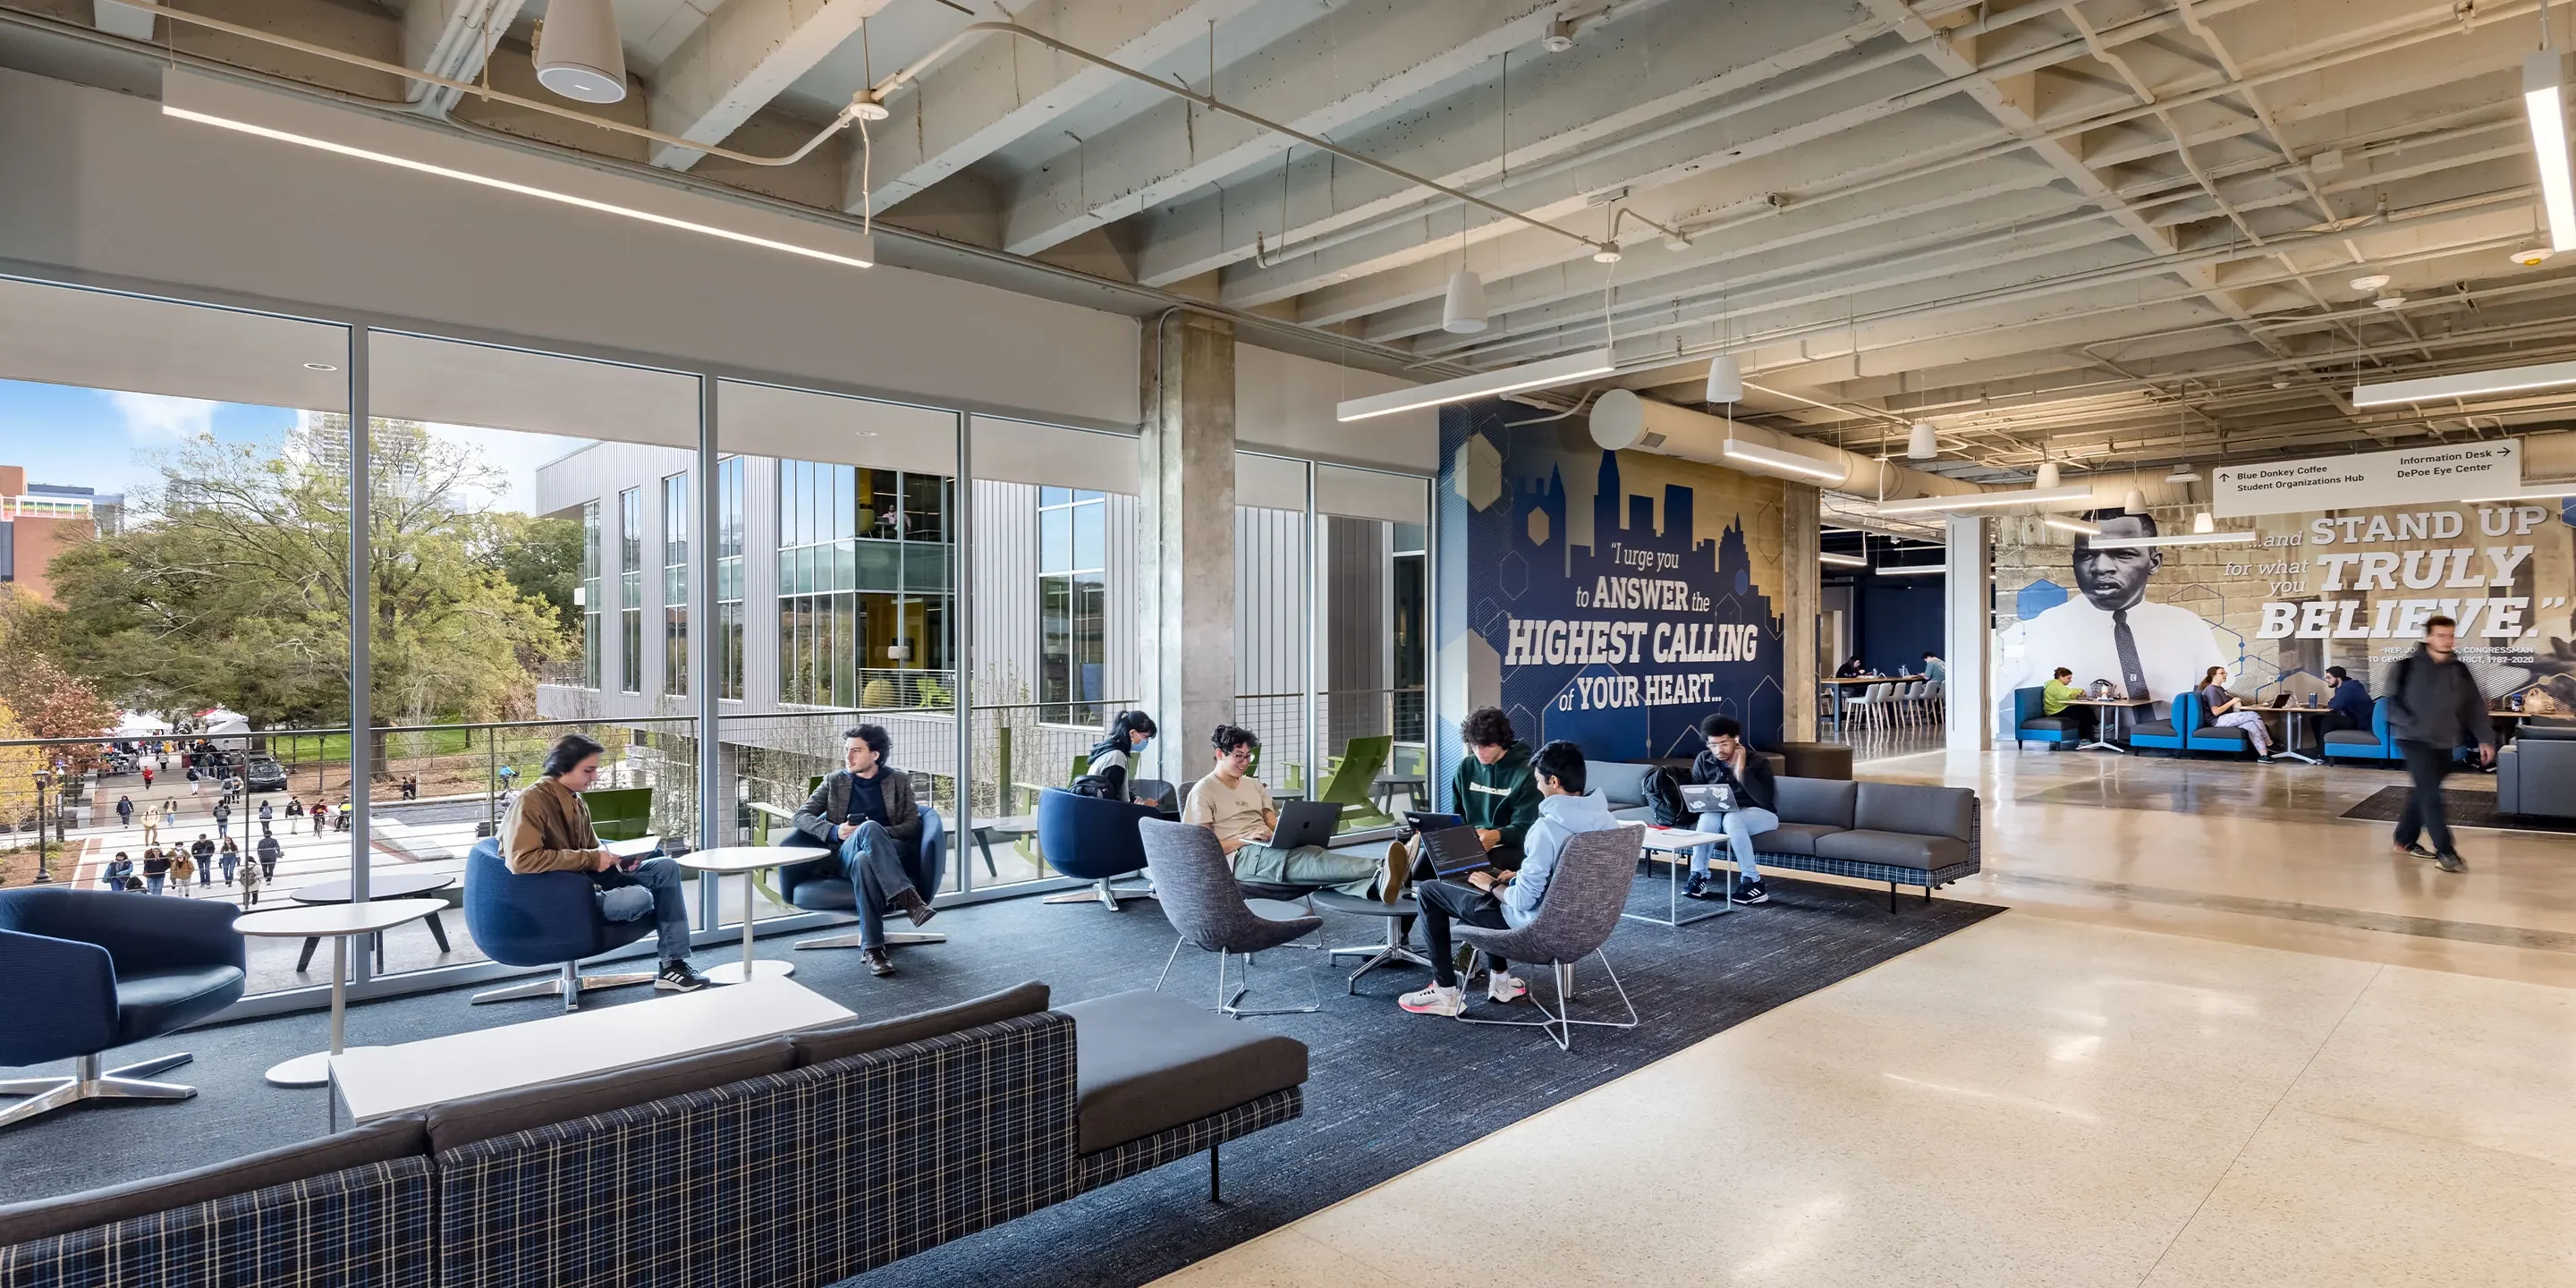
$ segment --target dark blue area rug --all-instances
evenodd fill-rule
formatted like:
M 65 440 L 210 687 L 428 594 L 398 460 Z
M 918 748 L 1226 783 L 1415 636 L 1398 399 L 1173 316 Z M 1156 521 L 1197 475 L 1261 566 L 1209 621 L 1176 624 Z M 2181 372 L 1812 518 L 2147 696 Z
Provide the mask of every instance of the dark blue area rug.
M 1308 1043 L 1312 1060 L 1303 1118 L 1224 1147 L 1225 1203 L 1210 1204 L 1203 1154 L 848 1281 L 857 1288 L 1142 1284 L 1284 1224 L 1788 1001 L 2000 912 L 1990 905 L 1906 898 L 1892 915 L 1882 890 L 1774 879 L 1770 904 L 1678 929 L 1623 921 L 1608 951 L 1643 1023 L 1634 1030 L 1578 1028 L 1572 1053 L 1561 1052 L 1536 1030 L 1501 1029 L 1404 1014 L 1392 1000 L 1427 979 L 1421 968 L 1374 970 L 1345 996 L 1350 959 L 1329 970 L 1320 953 L 1278 950 L 1259 959 L 1250 1005 L 1303 1002 L 1311 976 L 1325 1003 L 1322 1012 L 1247 1020 Z M 201 1088 L 190 1102 L 98 1106 L 58 1113 L 0 1136 L 0 1204 L 208 1165 L 322 1132 L 323 1093 L 270 1088 L 260 1078 L 268 1064 L 327 1044 L 327 1018 L 315 1013 L 203 1029 L 112 1054 L 115 1064 L 186 1049 L 197 1061 L 161 1076 Z M 868 975 L 855 951 L 790 952 L 788 936 L 762 941 L 761 955 L 793 959 L 799 981 L 871 1018 L 958 1001 L 1032 979 L 1047 981 L 1059 1003 L 1152 985 L 1175 938 L 1152 900 L 1113 915 L 1096 904 L 1049 905 L 1027 898 L 947 911 L 934 923 L 950 943 L 898 951 L 903 973 L 883 981 Z M 472 1007 L 461 990 L 359 1004 L 348 1015 L 350 1044 L 397 1042 L 559 1014 L 551 999 Z M 1165 989 L 1195 1001 L 1212 1002 L 1215 959 L 1195 951 L 1182 956 Z M 1598 957 L 1578 969 L 1578 1015 L 1618 1013 Z M 1384 921 L 1327 915 L 1322 938 L 1336 946 L 1374 942 Z M 1660 871 L 1638 882 L 1635 909 L 1660 913 L 1666 888 Z M 649 988 L 591 994 L 585 1007 L 648 1000 Z M 702 969 L 732 955 L 716 945 L 697 954 Z

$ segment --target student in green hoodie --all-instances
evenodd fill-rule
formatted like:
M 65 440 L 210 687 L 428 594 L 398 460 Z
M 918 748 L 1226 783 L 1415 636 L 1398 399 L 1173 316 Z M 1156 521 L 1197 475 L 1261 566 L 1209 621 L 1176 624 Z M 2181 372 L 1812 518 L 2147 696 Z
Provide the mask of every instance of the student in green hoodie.
M 1540 816 L 1541 795 L 1531 770 L 1532 748 L 1517 739 L 1509 718 L 1500 708 L 1486 707 L 1471 712 L 1461 726 L 1461 738 L 1469 755 L 1460 760 L 1452 781 L 1452 808 L 1474 827 L 1499 869 L 1517 869 L 1526 832 Z

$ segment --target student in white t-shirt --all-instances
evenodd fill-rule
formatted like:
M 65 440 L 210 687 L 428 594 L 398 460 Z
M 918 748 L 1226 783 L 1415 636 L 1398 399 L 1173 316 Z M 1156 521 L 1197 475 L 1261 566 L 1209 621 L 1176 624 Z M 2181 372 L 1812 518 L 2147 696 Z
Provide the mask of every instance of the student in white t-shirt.
M 1222 723 L 1212 734 L 1213 770 L 1194 785 L 1181 814 L 1181 822 L 1209 827 L 1232 861 L 1236 878 L 1241 882 L 1314 889 L 1331 887 L 1360 897 L 1372 894 L 1383 881 L 1400 888 L 1406 875 L 1402 858 L 1333 851 L 1318 845 L 1284 849 L 1269 844 L 1278 823 L 1278 812 L 1265 786 L 1248 772 L 1260 739 L 1248 730 Z

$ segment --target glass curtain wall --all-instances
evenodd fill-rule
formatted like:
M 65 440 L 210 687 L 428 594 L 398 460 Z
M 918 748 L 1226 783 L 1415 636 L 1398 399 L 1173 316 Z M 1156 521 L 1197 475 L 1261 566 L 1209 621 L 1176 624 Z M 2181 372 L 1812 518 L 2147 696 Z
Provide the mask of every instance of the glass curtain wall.
M 1345 803 L 1344 830 L 1394 826 L 1404 808 L 1427 806 L 1431 797 L 1424 737 L 1427 591 L 1425 548 L 1430 484 L 1418 477 L 1321 464 L 1315 466 L 1314 579 L 1316 684 L 1320 752 L 1325 756 L 1327 790 Z
M 971 786 L 978 831 L 972 878 L 979 886 L 1008 884 L 1054 876 L 1036 840 L 1031 816 L 1039 792 L 1079 777 L 1109 718 L 1139 704 L 1137 555 L 1137 452 L 1134 437 L 977 416 L 971 423 L 973 533 Z M 1154 771 L 1155 758 L 1174 735 L 1167 733 L 1140 767 L 1141 776 L 1170 777 Z
M 461 887 L 466 853 L 537 775 L 554 740 L 577 733 L 602 746 L 602 773 L 586 800 L 602 839 L 693 838 L 697 819 L 697 735 L 686 693 L 687 645 L 648 649 L 643 623 L 685 612 L 685 579 L 670 576 L 673 498 L 687 498 L 699 431 L 699 380 L 691 375 L 378 330 L 370 334 L 372 722 L 356 749 L 370 803 L 371 898 L 450 894 Z M 384 970 L 397 973 L 479 959 L 461 917 L 443 917 L 446 948 L 421 924 L 384 935 Z M 644 575 L 648 533 L 665 533 L 664 576 Z
M 0 886 L 21 887 L 42 876 L 71 888 L 272 908 L 292 905 L 286 892 L 346 878 L 349 838 L 287 826 L 287 804 L 346 791 L 349 711 L 349 333 L 344 327 L 79 289 L 0 279 Z M 254 994 L 327 982 L 327 971 L 299 971 L 295 941 L 251 940 L 246 963 Z
M 918 805 L 929 807 L 953 833 L 960 778 L 956 551 L 962 525 L 956 484 L 960 417 L 953 412 L 727 380 L 718 388 L 719 486 L 719 561 L 721 776 L 731 799 L 725 822 L 737 844 L 781 841 L 819 778 L 843 765 L 843 730 L 864 724 L 882 727 L 892 742 L 888 763 L 907 776 Z M 960 889 L 961 844 L 952 835 L 943 890 Z M 768 889 L 757 917 L 793 912 L 777 890 Z M 728 897 L 719 915 L 738 919 L 741 903 Z
M 661 504 L 663 585 L 662 590 L 662 694 L 684 698 L 689 692 L 689 537 L 695 501 L 689 472 L 668 475 L 662 482 Z
M 1307 462 L 1239 451 L 1236 457 L 1236 577 L 1237 723 L 1257 734 L 1262 744 L 1254 773 L 1278 796 L 1309 796 L 1317 790 L 1311 768 L 1316 762 L 1310 664 L 1308 531 L 1310 466 Z

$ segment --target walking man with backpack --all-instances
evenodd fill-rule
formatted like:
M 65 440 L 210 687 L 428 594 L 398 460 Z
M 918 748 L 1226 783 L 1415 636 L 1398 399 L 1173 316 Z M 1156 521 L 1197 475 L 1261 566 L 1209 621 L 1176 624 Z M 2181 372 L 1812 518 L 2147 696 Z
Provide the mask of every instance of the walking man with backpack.
M 2456 624 L 2450 617 L 2437 615 L 2426 620 L 2424 638 L 2418 649 L 2399 661 L 2391 675 L 2389 723 L 2400 748 L 2412 785 L 2410 797 L 2397 825 L 2393 840 L 2398 854 L 2431 860 L 2447 873 L 2464 871 L 2444 810 L 2441 788 L 2455 749 L 2475 740 L 2482 765 L 2493 765 L 2498 743 L 2486 700 L 2472 672 L 2455 656 Z M 2430 851 L 2419 843 L 2419 836 L 2432 842 Z

